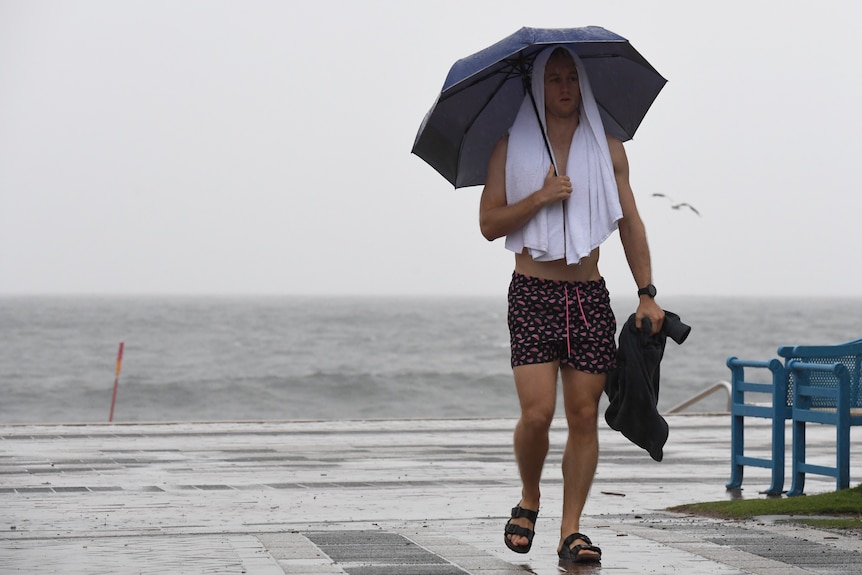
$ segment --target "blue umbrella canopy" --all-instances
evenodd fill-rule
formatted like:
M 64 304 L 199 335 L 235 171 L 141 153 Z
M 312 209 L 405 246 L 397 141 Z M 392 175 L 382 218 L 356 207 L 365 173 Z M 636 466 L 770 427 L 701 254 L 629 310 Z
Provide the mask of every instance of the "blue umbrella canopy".
M 551 45 L 569 46 L 583 61 L 607 133 L 623 141 L 631 139 L 666 81 L 626 39 L 601 27 L 555 29 L 523 28 L 489 47 L 455 62 L 451 68 L 439 96 L 420 126 L 412 151 L 435 169 L 457 188 L 484 184 L 490 152 L 499 139 L 508 131 L 529 88 L 533 61 L 540 51 Z

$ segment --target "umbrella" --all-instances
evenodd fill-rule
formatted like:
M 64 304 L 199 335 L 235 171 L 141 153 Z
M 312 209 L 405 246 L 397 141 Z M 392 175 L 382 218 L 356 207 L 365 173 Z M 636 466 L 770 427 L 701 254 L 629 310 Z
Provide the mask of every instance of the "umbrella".
M 666 81 L 623 37 L 600 27 L 553 29 L 523 28 L 493 45 L 458 61 L 452 66 L 437 100 L 425 117 L 418 131 L 412 151 L 435 169 L 457 188 L 484 184 L 488 160 L 494 146 L 510 127 L 529 88 L 533 59 L 549 45 L 566 45 L 575 51 L 584 63 L 606 132 L 622 141 L 630 140 Z

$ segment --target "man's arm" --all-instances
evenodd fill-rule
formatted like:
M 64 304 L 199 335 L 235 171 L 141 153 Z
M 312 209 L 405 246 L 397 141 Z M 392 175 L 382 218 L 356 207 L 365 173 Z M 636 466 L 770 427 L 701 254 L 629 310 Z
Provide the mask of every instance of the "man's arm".
M 618 225 L 620 237 L 627 261 L 638 289 L 642 288 L 652 283 L 651 268 L 651 258 L 646 236 L 645 227 L 638 211 L 629 179 L 629 169 L 627 157 L 622 142 L 615 138 L 608 136 L 608 140 L 623 216 Z M 648 318 L 652 325 L 652 334 L 660 331 L 664 318 L 664 312 L 654 299 L 646 295 L 641 295 L 636 313 L 636 326 L 640 329 L 643 318 Z
M 491 154 L 485 186 L 480 201 L 480 228 L 484 237 L 490 241 L 506 235 L 521 228 L 545 205 L 567 199 L 571 194 L 572 188 L 570 180 L 567 176 L 555 176 L 552 167 L 545 179 L 543 187 L 517 203 L 511 205 L 507 204 L 505 181 L 505 169 L 508 138 L 503 138 L 498 143 Z

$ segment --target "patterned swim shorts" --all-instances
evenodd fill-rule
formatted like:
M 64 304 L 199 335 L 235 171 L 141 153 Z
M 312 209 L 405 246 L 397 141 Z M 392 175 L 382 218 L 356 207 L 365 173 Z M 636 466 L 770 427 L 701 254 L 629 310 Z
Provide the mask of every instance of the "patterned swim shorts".
M 615 340 L 616 320 L 610 305 L 610 296 L 603 279 L 586 282 L 571 282 L 544 279 L 513 273 L 508 296 L 508 322 L 511 346 L 511 364 L 513 368 L 522 365 L 560 361 L 562 365 L 589 373 L 606 373 L 614 366 L 617 348 Z

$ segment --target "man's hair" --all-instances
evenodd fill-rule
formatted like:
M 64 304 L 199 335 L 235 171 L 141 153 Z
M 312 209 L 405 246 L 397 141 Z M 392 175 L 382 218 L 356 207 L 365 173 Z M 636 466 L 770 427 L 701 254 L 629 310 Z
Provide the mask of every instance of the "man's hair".
M 565 58 L 571 61 L 575 61 L 568 49 L 560 46 L 555 48 L 551 54 L 548 60 L 560 58 Z

